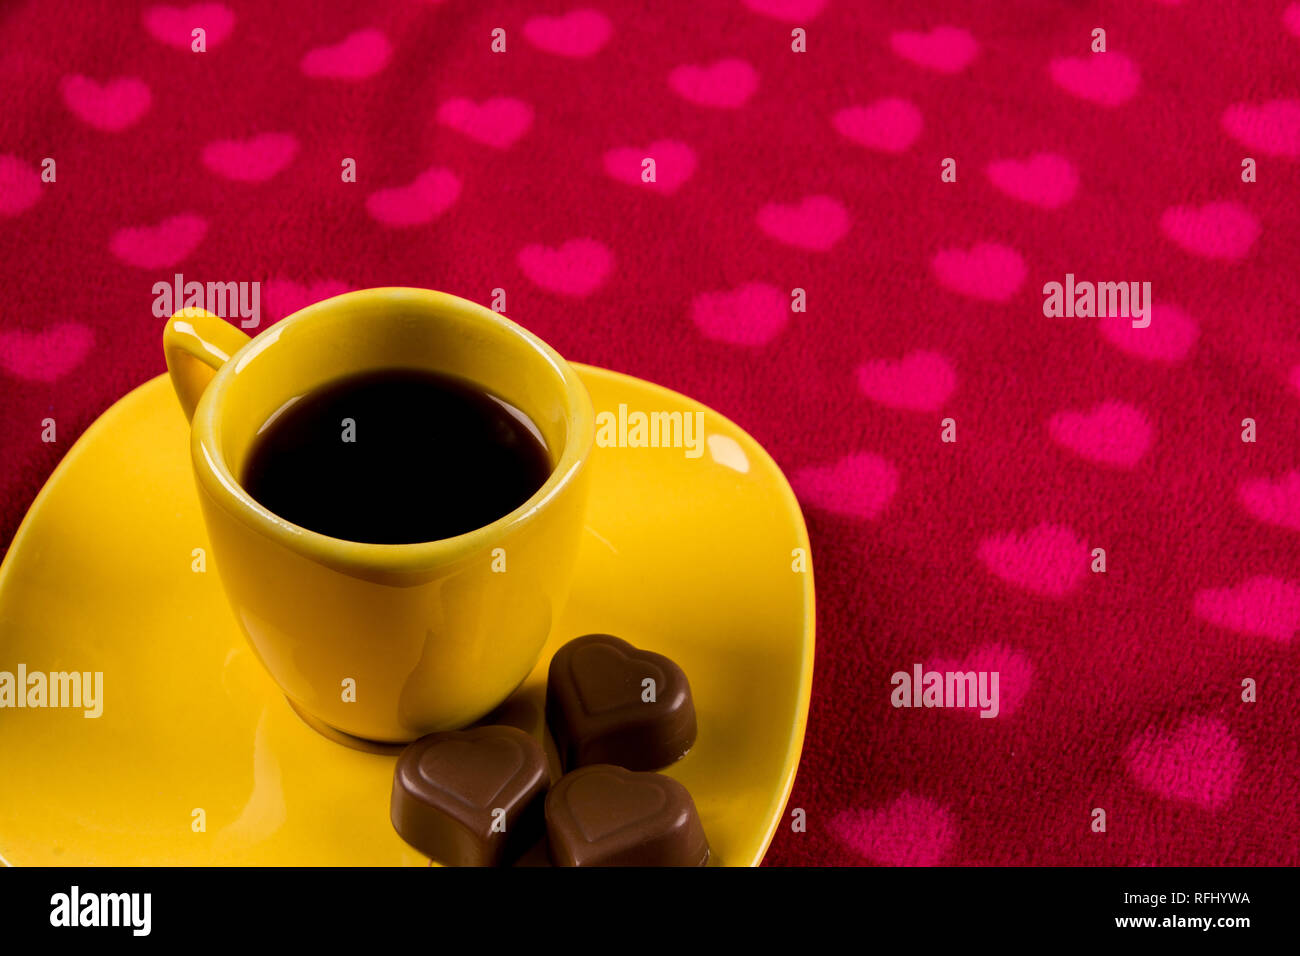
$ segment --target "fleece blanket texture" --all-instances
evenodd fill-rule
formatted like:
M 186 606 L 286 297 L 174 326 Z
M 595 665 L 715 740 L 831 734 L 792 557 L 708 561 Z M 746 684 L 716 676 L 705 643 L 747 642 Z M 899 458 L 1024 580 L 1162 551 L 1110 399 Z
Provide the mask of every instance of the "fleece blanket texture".
M 152 3 L 11 0 L 0 7 L 0 451 L 0 540 L 7 544 L 39 488 L 73 439 L 119 396 L 163 369 L 153 284 L 173 279 L 262 283 L 262 326 L 339 290 L 394 284 L 434 287 L 488 304 L 503 289 L 507 313 L 573 359 L 629 372 L 697 397 L 741 424 L 769 449 L 791 479 L 809 522 L 818 590 L 817 662 L 806 745 L 789 810 L 767 857 L 768 864 L 1300 864 L 1300 224 L 1300 3 L 834 0 L 434 0 Z M 919 671 L 998 674 L 997 713 L 899 683 Z M 58 442 L 40 441 L 44 418 L 58 421 Z

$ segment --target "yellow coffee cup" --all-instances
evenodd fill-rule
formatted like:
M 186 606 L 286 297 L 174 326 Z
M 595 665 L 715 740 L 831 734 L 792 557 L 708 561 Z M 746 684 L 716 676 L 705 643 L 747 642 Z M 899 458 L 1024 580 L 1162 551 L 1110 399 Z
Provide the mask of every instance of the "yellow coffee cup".
M 300 714 L 320 729 L 370 741 L 397 743 L 474 722 L 505 700 L 532 670 L 567 595 L 583 526 L 594 418 L 590 397 L 574 370 L 542 340 L 492 310 L 450 295 L 415 288 L 377 288 L 345 294 L 308 306 L 251 338 L 213 314 L 190 308 L 170 317 L 164 333 L 164 352 L 174 388 L 191 423 L 191 457 L 213 560 L 239 625 L 264 666 Z M 259 431 L 281 410 L 307 393 L 346 376 L 385 369 L 424 369 L 467 379 L 529 414 L 545 440 L 553 469 L 548 479 L 528 501 L 500 519 L 454 538 L 410 544 L 370 544 L 332 538 L 282 519 L 249 496 L 239 478 Z

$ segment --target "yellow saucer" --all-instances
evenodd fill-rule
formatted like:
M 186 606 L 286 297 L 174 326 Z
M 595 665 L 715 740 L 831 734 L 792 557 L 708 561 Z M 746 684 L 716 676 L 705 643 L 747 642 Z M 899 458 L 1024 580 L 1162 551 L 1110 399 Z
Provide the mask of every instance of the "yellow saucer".
M 0 859 L 12 865 L 428 865 L 428 859 L 398 838 L 388 818 L 394 756 L 357 750 L 329 740 L 303 722 L 259 665 L 236 626 L 213 566 L 197 572 L 195 550 L 208 548 L 188 457 L 187 424 L 165 375 L 123 397 L 88 429 L 56 469 L 27 515 L 0 570 L 0 672 L 103 672 L 102 716 L 90 719 L 81 708 L 0 708 Z M 572 597 L 533 673 L 496 717 L 540 735 L 554 758 L 542 717 L 547 663 L 559 644 L 587 632 L 609 632 L 677 660 L 689 677 L 698 712 L 699 738 L 687 757 L 666 770 L 693 794 L 717 864 L 756 865 L 780 824 L 802 748 L 811 684 L 814 634 L 813 573 L 792 570 L 795 550 L 810 547 L 799 507 L 783 475 L 760 445 L 728 420 L 684 396 L 618 373 L 577 365 L 598 411 L 703 411 L 707 443 L 694 459 L 681 448 L 597 448 L 593 453 L 590 509 Z

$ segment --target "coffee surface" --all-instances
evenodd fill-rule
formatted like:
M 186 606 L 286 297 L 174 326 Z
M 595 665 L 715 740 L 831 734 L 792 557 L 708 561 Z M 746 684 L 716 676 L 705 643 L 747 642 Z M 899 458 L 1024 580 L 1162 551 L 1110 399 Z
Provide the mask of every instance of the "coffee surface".
M 269 510 L 292 523 L 331 537 L 366 543 L 397 544 L 445 539 L 487 525 L 518 507 L 543 486 L 551 471 L 549 455 L 534 425 L 523 412 L 482 389 L 454 377 L 418 370 L 390 370 L 357 375 L 331 383 L 303 396 L 264 424 L 245 464 L 242 483 L 251 496 Z

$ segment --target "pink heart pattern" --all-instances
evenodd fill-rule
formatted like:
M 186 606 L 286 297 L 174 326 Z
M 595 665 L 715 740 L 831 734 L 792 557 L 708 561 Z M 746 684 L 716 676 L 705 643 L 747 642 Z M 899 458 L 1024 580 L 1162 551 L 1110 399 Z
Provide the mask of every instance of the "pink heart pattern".
M 1050 153 L 1038 153 L 1023 161 L 1009 159 L 991 162 L 986 169 L 986 174 L 995 187 L 1005 194 L 1025 203 L 1045 209 L 1058 209 L 1070 202 L 1078 189 L 1078 175 L 1072 163 L 1063 156 Z
M 1114 108 L 1125 104 L 1135 96 L 1140 85 L 1140 72 L 1136 63 L 1123 54 L 1113 51 L 1081 57 L 1054 58 L 1049 65 L 1049 72 L 1054 82 L 1073 96 L 1103 107 Z
M 743 0 L 746 7 L 757 13 L 777 19 L 789 21 L 810 20 L 816 17 L 825 7 L 827 0 Z
M 298 141 L 292 133 L 263 133 L 244 140 L 221 140 L 207 144 L 202 153 L 202 161 L 208 169 L 228 179 L 245 182 L 263 182 L 270 179 L 289 165 L 298 151 Z
M 953 291 L 972 298 L 996 302 L 1005 302 L 1012 298 L 1025 280 L 1027 268 L 1021 255 L 1010 247 L 997 243 L 984 242 L 975 244 L 969 250 L 945 249 L 936 254 L 932 261 L 932 267 L 940 284 Z
M 1197 592 L 1194 601 L 1195 614 L 1202 620 L 1217 627 L 1245 635 L 1262 637 L 1281 643 L 1289 643 L 1300 626 L 1300 587 L 1272 575 L 1256 575 L 1233 587 L 1204 589 Z
M 101 84 L 86 76 L 73 75 L 62 78 L 61 89 L 63 99 L 70 111 L 89 126 L 105 132 L 120 132 L 136 124 L 149 109 L 152 97 L 149 88 L 142 80 L 132 77 L 117 78 Z
M 361 80 L 377 74 L 385 68 L 391 57 L 393 51 L 386 35 L 378 29 L 368 28 L 353 32 L 335 45 L 319 47 L 308 51 L 300 61 L 301 72 L 307 77 L 350 80 Z
M 367 197 L 366 208 L 373 219 L 387 226 L 401 228 L 427 224 L 441 215 L 454 204 L 460 193 L 461 186 L 459 178 L 449 170 L 436 166 L 422 173 L 409 185 L 376 191 Z
M 1210 259 L 1239 260 L 1245 257 L 1259 236 L 1261 229 L 1259 222 L 1242 204 L 1234 201 L 1217 201 L 1199 207 L 1179 206 L 1169 208 L 1161 215 L 1160 226 L 1165 235 L 1188 252 Z
M 438 122 L 481 144 L 500 150 L 508 149 L 528 131 L 534 121 L 534 111 L 528 103 L 512 97 L 491 97 L 480 104 L 465 98 L 450 98 L 440 106 L 437 113 Z
M 774 340 L 786 324 L 790 316 L 789 299 L 783 291 L 768 283 L 750 282 L 728 291 L 702 293 L 693 300 L 691 307 L 691 319 L 707 338 L 735 345 L 748 346 L 762 346 Z
M 839 515 L 871 519 L 879 517 L 896 493 L 899 482 L 898 470 L 889 462 L 874 453 L 860 452 L 851 455 L 832 465 L 804 467 L 794 474 L 793 484 L 800 498 L 816 506 Z
M 1116 401 L 1105 401 L 1086 412 L 1063 411 L 1053 415 L 1049 422 L 1049 432 L 1054 441 L 1083 458 L 1098 464 L 1119 468 L 1132 468 L 1143 458 L 1152 443 L 1153 429 L 1147 416 L 1139 409 L 1127 403 Z
M 111 236 L 110 249 L 115 256 L 127 264 L 146 269 L 170 268 L 183 262 L 203 239 L 208 229 L 207 221 L 202 217 L 189 212 L 169 217 L 152 226 L 127 227 L 118 230 Z
M 62 322 L 38 333 L 12 329 L 0 330 L 0 365 L 9 375 L 29 381 L 45 383 L 55 382 L 82 363 L 94 343 L 94 332 L 85 325 L 75 322 Z
M 29 209 L 37 203 L 41 197 L 42 182 L 39 173 L 20 158 L 11 154 L 0 154 L 0 216 L 15 216 Z
M 1258 105 L 1234 104 L 1226 109 L 1222 118 L 1222 125 L 1229 134 L 1248 148 L 1272 156 L 1280 156 L 1294 159 L 1300 156 L 1300 101 L 1278 99 Z
M 1238 499 L 1247 512 L 1262 522 L 1300 532 L 1300 470 L 1294 470 L 1275 480 L 1264 478 L 1243 481 L 1238 488 Z
M 539 49 L 552 54 L 573 58 L 586 58 L 592 56 L 604 47 L 612 36 L 613 26 L 607 17 L 598 10 L 585 8 L 575 10 L 558 17 L 539 16 L 529 19 L 524 25 L 524 35 L 531 44 Z
M 942 862 L 958 839 L 958 827 L 951 813 L 936 801 L 904 792 L 889 804 L 877 810 L 840 812 L 831 821 L 831 832 L 866 859 L 883 866 L 935 866 Z
M 1230 801 L 1244 763 L 1244 755 L 1225 722 L 1217 718 L 1195 716 L 1186 718 L 1172 731 L 1149 729 L 1132 740 L 1124 753 L 1129 772 L 1142 789 L 1171 800 L 1188 802 L 1210 810 L 1220 809 Z
M 1085 542 L 1071 529 L 1062 525 L 1045 522 L 1023 533 L 1014 532 L 988 537 L 980 542 L 977 552 L 979 559 L 991 573 L 1008 584 L 1037 595 L 1056 598 L 1064 597 L 1076 589 L 1088 571 L 1090 552 Z
M 235 14 L 222 3 L 198 3 L 184 8 L 165 5 L 158 5 L 147 8 L 144 14 L 144 22 L 147 30 L 158 41 L 181 50 L 192 51 L 193 33 L 195 28 L 203 28 L 206 50 L 211 51 L 223 43 L 233 33 Z
M 743 60 L 731 58 L 720 60 L 708 66 L 682 65 L 673 69 L 669 76 L 669 85 L 679 95 L 688 101 L 701 106 L 720 109 L 739 109 L 753 96 L 758 87 L 759 75 L 752 65 Z
M 915 31 L 899 31 L 891 34 L 890 43 L 893 50 L 897 55 L 915 64 L 940 73 L 949 74 L 959 73 L 968 67 L 976 57 L 979 49 L 977 41 L 968 31 L 957 27 L 947 25 L 937 27 L 927 33 Z
M 1149 327 L 1135 329 L 1132 318 L 1123 316 L 1105 317 L 1099 320 L 1099 328 L 1103 337 L 1113 345 L 1132 356 L 1143 360 L 1172 364 L 1183 361 L 1191 353 L 1199 336 L 1199 326 L 1185 311 L 1174 305 L 1155 303 L 1152 307 Z
M 868 362 L 858 367 L 857 378 L 859 389 L 875 402 L 895 408 L 919 411 L 935 411 L 948 400 L 956 386 L 956 373 L 950 361 L 943 355 L 935 352 L 919 350 L 910 353 L 898 361 L 882 360 Z
M 923 125 L 923 116 L 912 102 L 896 97 L 890 97 L 878 100 L 867 106 L 848 107 L 837 112 L 833 118 L 833 125 L 842 136 L 861 146 L 886 153 L 900 153 L 906 151 L 920 135 Z
M 659 140 L 644 148 L 632 147 L 620 147 L 607 151 L 604 156 L 604 165 L 607 173 L 617 181 L 664 194 L 674 194 L 693 174 L 696 164 L 695 153 L 688 145 L 676 140 Z M 655 180 L 651 182 L 643 182 L 643 163 L 646 158 L 654 160 Z
M 768 203 L 759 210 L 757 220 L 760 230 L 773 239 L 808 251 L 829 251 L 848 233 L 850 224 L 848 212 L 842 203 L 832 197 L 815 194 L 793 204 Z
M 1013 648 L 1000 643 L 978 645 L 962 659 L 934 658 L 926 663 L 925 669 L 942 673 L 953 672 L 998 673 L 998 718 L 980 718 L 985 719 L 1008 718 L 1017 711 L 1028 694 L 1032 684 L 1034 669 L 1028 657 Z M 976 716 L 981 712 L 977 699 L 965 707 L 965 713 Z
M 604 244 L 595 239 L 572 239 L 555 248 L 539 245 L 529 245 L 518 253 L 518 264 L 526 276 L 541 288 L 559 295 L 581 298 L 590 295 L 603 285 L 614 265 L 612 253 Z

